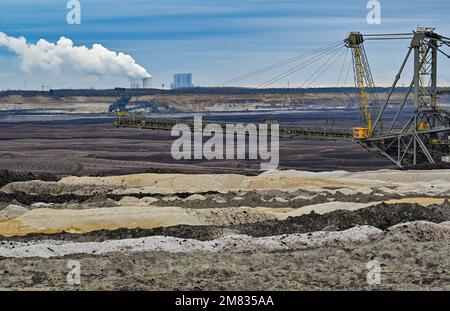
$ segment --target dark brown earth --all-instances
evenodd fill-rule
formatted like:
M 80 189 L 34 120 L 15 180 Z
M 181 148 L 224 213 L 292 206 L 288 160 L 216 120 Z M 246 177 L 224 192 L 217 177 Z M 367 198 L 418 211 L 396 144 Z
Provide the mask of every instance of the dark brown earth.
M 11 171 L 5 170 L 1 170 L 0 173 L 0 187 L 4 187 L 3 186 L 13 182 L 17 182 L 34 180 L 49 181 L 57 181 L 58 179 L 57 177 L 51 174 L 46 173 L 37 175 L 30 173 L 13 172 Z
M 170 132 L 163 131 L 116 128 L 112 125 L 112 119 L 91 119 L 37 122 L 26 121 L 18 122 L 1 122 L 0 127 L 0 170 L 6 170 L 39 174 L 52 174 L 61 176 L 72 175 L 82 176 L 115 175 L 149 172 L 164 173 L 235 173 L 253 175 L 260 173 L 260 161 L 217 160 L 213 161 L 174 161 L 171 155 L 171 145 L 176 138 L 170 136 Z M 320 171 L 338 170 L 359 171 L 392 167 L 389 161 L 377 154 L 371 153 L 352 141 L 321 140 L 316 138 L 307 139 L 296 137 L 294 138 L 280 138 L 280 169 L 290 169 Z M 297 121 L 288 119 L 286 123 L 294 123 L 300 126 L 322 126 L 326 124 L 327 114 L 316 119 Z M 351 122 L 346 121 L 344 127 L 351 127 Z M 249 121 L 263 121 L 258 119 Z

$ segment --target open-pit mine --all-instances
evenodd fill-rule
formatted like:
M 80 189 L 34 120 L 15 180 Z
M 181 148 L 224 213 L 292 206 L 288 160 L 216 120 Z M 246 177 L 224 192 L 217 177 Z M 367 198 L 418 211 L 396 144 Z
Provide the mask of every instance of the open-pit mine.
M 347 53 L 341 69 L 354 70 L 355 87 L 270 89 L 277 76 L 256 89 L 227 87 L 175 89 L 138 89 L 7 91 L 0 92 L 0 290 L 239 290 L 450 290 L 450 118 L 448 89 L 438 85 L 438 52 L 450 45 L 450 39 L 427 27 L 420 27 L 410 33 L 396 34 L 365 34 L 350 32 L 346 39 L 307 54 L 305 64 L 324 61 L 322 68 L 327 69 Z M 376 88 L 364 45 L 366 40 L 410 40 L 408 51 L 391 88 Z M 411 62 L 413 71 L 409 87 L 397 87 Z M 71 54 L 72 43 L 62 38 L 58 44 L 48 46 Z M 83 48 L 83 55 L 108 52 L 98 45 L 91 51 Z M 146 70 L 132 62 L 131 66 L 149 80 Z M 107 53 L 113 60 L 130 59 L 122 54 Z M 262 165 L 261 159 L 270 161 L 270 167 Z
M 309 172 L 289 171 L 269 171 L 256 176 L 233 174 L 163 174 L 149 173 L 104 177 L 25 175 L 2 172 L 1 179 L 3 186 L 0 190 L 0 288 L 9 290 L 34 289 L 46 290 L 57 289 L 73 290 L 73 285 L 66 284 L 67 263 L 74 259 L 81 265 L 81 290 L 267 290 L 362 289 L 427 290 L 448 289 L 450 225 L 450 170 L 416 171 L 381 170 L 358 172 Z M 381 265 L 381 284 L 367 282 L 367 264 L 375 260 Z

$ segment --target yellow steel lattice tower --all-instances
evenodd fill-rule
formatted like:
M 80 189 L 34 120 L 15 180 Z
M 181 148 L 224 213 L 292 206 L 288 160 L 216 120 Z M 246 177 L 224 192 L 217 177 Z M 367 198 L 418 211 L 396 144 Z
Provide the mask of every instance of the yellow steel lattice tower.
M 372 117 L 371 104 L 375 109 L 378 105 L 378 98 L 374 91 L 375 86 L 370 68 L 363 44 L 364 40 L 363 35 L 357 32 L 352 32 L 345 41 L 348 48 L 351 48 L 352 52 L 355 86 L 359 90 L 360 100 L 361 100 L 359 108 L 361 111 L 362 118 L 367 128 L 359 127 L 353 129 L 354 133 L 354 138 L 361 139 L 366 138 L 371 136 L 373 131 L 372 124 Z

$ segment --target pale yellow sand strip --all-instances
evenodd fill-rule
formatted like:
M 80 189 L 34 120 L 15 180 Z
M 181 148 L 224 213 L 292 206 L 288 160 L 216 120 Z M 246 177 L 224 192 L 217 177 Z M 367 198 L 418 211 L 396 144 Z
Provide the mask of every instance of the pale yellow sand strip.
M 114 230 L 120 228 L 136 228 L 149 229 L 159 227 L 166 227 L 184 224 L 193 226 L 204 225 L 222 225 L 251 223 L 274 219 L 283 220 L 287 218 L 308 214 L 313 211 L 318 214 L 323 214 L 339 210 L 353 211 L 382 203 L 380 202 L 362 203 L 340 202 L 329 202 L 298 208 L 276 208 L 256 207 L 193 209 L 188 209 L 177 207 L 132 206 L 78 210 L 60 210 L 43 208 L 30 211 L 15 219 L 0 222 L 0 235 L 7 236 L 19 236 L 34 233 L 58 233 L 62 232 L 83 233 L 98 230 Z M 391 200 L 384 202 L 389 204 L 400 203 L 415 203 L 425 206 L 444 203 L 444 199 L 434 198 L 407 198 L 398 200 Z

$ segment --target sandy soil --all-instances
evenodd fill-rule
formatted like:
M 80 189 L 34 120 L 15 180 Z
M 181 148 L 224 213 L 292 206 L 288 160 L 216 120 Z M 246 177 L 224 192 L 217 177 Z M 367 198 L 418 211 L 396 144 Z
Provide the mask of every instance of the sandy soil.
M 329 172 L 279 171 L 266 172 L 257 176 L 204 174 L 138 174 L 104 177 L 68 176 L 58 180 L 31 180 L 39 177 L 3 174 L 3 186 L 0 191 L 0 289 L 131 290 L 282 290 L 343 289 L 448 290 L 450 275 L 448 256 L 450 236 L 450 175 L 448 170 L 402 172 L 383 170 L 363 174 L 340 171 Z M 81 265 L 82 284 L 74 287 L 66 284 L 69 260 L 78 260 Z M 367 281 L 367 262 L 377 260 L 381 265 L 381 285 L 370 285 Z
M 181 225 L 200 226 L 224 226 L 257 223 L 274 220 L 283 220 L 312 213 L 325 214 L 338 210 L 355 211 L 383 203 L 394 204 L 417 204 L 424 206 L 444 204 L 450 193 L 450 174 L 445 170 L 433 172 L 434 180 L 432 184 L 426 181 L 430 174 L 420 171 L 402 173 L 402 179 L 391 181 L 390 176 L 397 176 L 397 171 L 380 171 L 372 176 L 366 175 L 362 180 L 359 174 L 343 172 L 318 173 L 295 171 L 272 171 L 253 177 L 237 175 L 144 174 L 108 177 L 66 177 L 57 182 L 27 181 L 9 183 L 0 189 L 3 199 L 3 220 L 0 224 L 0 235 L 8 237 L 39 233 L 86 233 L 91 231 L 141 228 L 148 229 Z
M 265 252 L 253 252 L 240 254 L 224 252 L 218 253 L 198 252 L 179 254 L 164 252 L 149 252 L 137 253 L 132 256 L 126 253 L 116 252 L 106 255 L 82 255 L 51 259 L 33 258 L 12 259 L 0 258 L 0 271 L 2 278 L 0 289 L 17 290 L 25 289 L 42 290 L 60 289 L 67 290 L 230 290 L 450 290 L 449 283 L 450 260 L 448 254 L 450 250 L 448 242 L 413 242 L 393 243 L 381 241 L 363 245 L 347 247 L 323 247 L 297 251 Z M 71 286 L 66 283 L 67 267 L 68 260 L 79 260 L 81 267 L 81 286 Z M 381 263 L 381 285 L 371 285 L 367 283 L 367 263 L 375 259 Z

